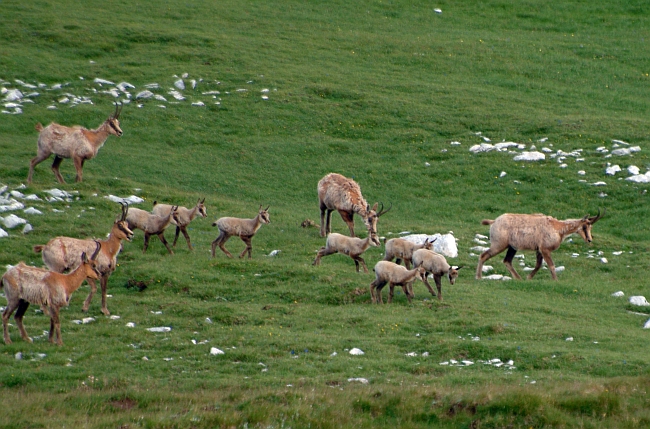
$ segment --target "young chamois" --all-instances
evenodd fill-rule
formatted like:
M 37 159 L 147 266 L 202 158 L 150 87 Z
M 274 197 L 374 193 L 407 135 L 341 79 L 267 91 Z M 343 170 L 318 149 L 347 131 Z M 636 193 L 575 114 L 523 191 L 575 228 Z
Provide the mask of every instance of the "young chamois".
M 149 244 L 149 240 L 152 235 L 156 234 L 172 256 L 173 252 L 164 236 L 164 230 L 174 221 L 178 222 L 178 215 L 177 210 L 178 206 L 172 206 L 171 210 L 165 216 L 159 216 L 140 209 L 134 208 L 130 209 L 126 218 L 130 230 L 141 229 L 144 233 L 144 242 L 143 253 L 145 253 Z
M 198 200 L 195 206 L 191 209 L 180 206 L 177 208 L 178 222 L 172 218 L 171 224 L 176 225 L 175 237 L 172 246 L 175 247 L 179 237 L 179 233 L 182 232 L 186 240 L 189 249 L 194 250 L 187 231 L 187 227 L 192 221 L 198 215 L 204 218 L 207 217 L 207 211 L 204 204 L 205 198 Z M 154 200 L 152 213 L 159 216 L 167 216 L 171 211 L 173 207 L 172 205 L 158 203 Z
M 593 217 L 585 216 L 581 219 L 558 220 L 552 217 L 541 214 L 504 214 L 493 220 L 483 220 L 482 225 L 490 225 L 490 248 L 480 255 L 475 278 L 481 280 L 483 263 L 508 248 L 504 263 L 513 277 L 517 279 L 522 279 L 511 264 L 517 250 L 532 250 L 536 251 L 537 260 L 535 268 L 528 274 L 528 279 L 532 279 L 541 266 L 543 259 L 547 264 L 553 280 L 557 280 L 554 262 L 551 258 L 551 252 L 557 249 L 565 238 L 572 233 L 579 233 L 585 242 L 592 243 L 591 226 L 600 219 L 605 213 L 601 215 L 599 210 L 598 215 Z
M 441 290 L 441 280 L 442 276 L 447 276 L 451 285 L 454 285 L 457 277 L 458 277 L 458 271 L 463 267 L 452 268 L 447 262 L 444 256 L 430 250 L 424 249 L 420 249 L 414 252 L 412 259 L 414 267 L 422 267 L 426 271 L 423 283 L 426 285 L 432 296 L 437 296 L 427 279 L 428 275 L 433 275 L 438 293 L 438 298 L 441 302 L 443 300 Z
M 322 257 L 336 253 L 340 253 L 348 255 L 354 260 L 356 267 L 356 271 L 359 272 L 359 261 L 363 266 L 364 272 L 367 273 L 368 271 L 365 261 L 360 255 L 366 251 L 370 247 L 378 247 L 380 243 L 376 235 L 370 235 L 366 238 L 362 239 L 355 237 L 349 237 L 336 233 L 332 233 L 327 236 L 326 245 L 319 250 L 315 259 L 312 265 L 320 265 L 320 261 Z
M 132 241 L 133 234 L 125 220 L 129 210 L 127 204 L 122 204 L 122 216 L 113 223 L 109 236 L 104 240 L 99 240 L 101 247 L 100 252 L 97 257 L 97 267 L 100 274 L 99 278 L 102 298 L 102 313 L 108 316 L 110 312 L 107 308 L 106 300 L 108 279 L 117 267 L 117 256 L 121 249 L 122 240 Z M 57 237 L 52 239 L 45 245 L 34 246 L 33 250 L 38 253 L 42 252 L 42 260 L 50 270 L 60 273 L 75 269 L 79 265 L 82 252 L 89 253 L 94 250 L 96 241 L 92 239 L 80 239 L 68 237 Z M 87 312 L 93 296 L 97 289 L 94 279 L 87 279 L 90 286 L 90 292 L 83 305 L 82 311 Z
M 411 269 L 412 257 L 414 252 L 419 249 L 433 250 L 433 244 L 436 240 L 436 237 L 431 241 L 425 239 L 424 243 L 417 244 L 402 238 L 394 238 L 385 242 L 385 256 L 383 260 L 387 261 L 391 261 L 396 258 L 395 263 L 399 265 L 403 259 L 407 269 Z
M 55 155 L 52 167 L 55 176 L 60 183 L 66 183 L 58 168 L 64 158 L 72 158 L 76 171 L 76 181 L 81 183 L 83 166 L 85 161 L 94 158 L 107 139 L 110 134 L 120 137 L 123 133 L 118 120 L 121 110 L 116 103 L 116 111 L 95 130 L 89 130 L 80 126 L 68 127 L 53 123 L 44 128 L 39 122 L 35 127 L 39 134 L 37 146 L 37 156 L 31 159 L 27 182 L 31 183 L 35 166 L 50 157 L 51 153 Z
M 84 280 L 98 279 L 100 275 L 98 271 L 96 258 L 102 246 L 97 241 L 95 250 L 89 261 L 84 251 L 81 255 L 80 265 L 69 274 L 63 274 L 39 268 L 28 266 L 22 262 L 11 268 L 3 275 L 0 287 L 4 286 L 7 306 L 2 315 L 4 339 L 6 344 L 11 344 L 8 328 L 8 321 L 12 313 L 16 311 L 14 318 L 23 339 L 28 342 L 32 342 L 23 325 L 23 317 L 30 304 L 40 305 L 44 312 L 50 316 L 49 342 L 55 342 L 55 334 L 57 344 L 62 346 L 59 312 L 61 307 L 68 306 L 72 293 L 80 287 Z
M 389 261 L 378 261 L 374 268 L 376 279 L 370 285 L 370 290 L 371 298 L 373 303 L 383 303 L 381 291 L 384 286 L 388 283 L 390 289 L 388 303 L 392 303 L 395 286 L 401 286 L 410 304 L 414 295 L 412 289 L 412 283 L 416 280 L 425 281 L 425 269 L 421 267 L 417 267 L 411 270 L 409 270 L 402 266 Z
M 353 215 L 356 213 L 361 216 L 367 228 L 369 235 L 377 235 L 377 219 L 392 208 L 392 204 L 387 210 L 383 210 L 383 202 L 380 211 L 377 213 L 378 203 L 375 203 L 372 208 L 363 197 L 359 186 L 355 181 L 335 173 L 330 173 L 320 180 L 317 187 L 321 216 L 321 223 L 320 236 L 324 237 L 331 232 L 331 215 L 332 211 L 337 210 L 346 224 L 348 225 L 351 237 L 355 237 Z
M 212 242 L 211 251 L 212 257 L 214 258 L 217 245 L 230 259 L 233 255 L 225 248 L 225 244 L 231 236 L 237 236 L 246 243 L 246 247 L 238 257 L 242 259 L 247 252 L 248 258 L 252 259 L 252 248 L 251 241 L 253 237 L 262 224 L 270 224 L 270 219 L 268 211 L 269 205 L 264 210 L 260 204 L 257 216 L 252 219 L 243 219 L 231 217 L 223 217 L 214 222 L 211 226 L 217 226 L 220 232 L 218 237 Z

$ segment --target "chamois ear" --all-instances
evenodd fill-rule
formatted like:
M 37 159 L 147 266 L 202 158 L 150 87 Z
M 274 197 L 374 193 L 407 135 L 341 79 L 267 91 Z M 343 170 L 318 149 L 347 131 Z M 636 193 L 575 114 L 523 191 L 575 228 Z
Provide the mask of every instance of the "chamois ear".
M 583 220 L 583 222 L 588 220 L 589 216 L 589 214 L 585 215 L 581 220 L 582 222 Z
M 205 201 L 205 198 L 203 198 L 200 202 L 202 205 Z
M 267 206 L 264 210 L 264 211 L 268 211 L 268 210 L 270 206 L 271 205 Z
M 83 252 L 81 256 L 82 258 L 82 262 L 85 263 L 89 263 L 89 261 L 85 252 Z
M 372 207 L 373 212 L 374 211 L 377 211 L 378 205 L 377 201 Z

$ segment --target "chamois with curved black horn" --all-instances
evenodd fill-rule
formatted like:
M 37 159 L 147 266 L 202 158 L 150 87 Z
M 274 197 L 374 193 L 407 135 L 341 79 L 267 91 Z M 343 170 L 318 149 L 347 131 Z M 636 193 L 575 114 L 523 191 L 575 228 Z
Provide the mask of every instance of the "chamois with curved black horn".
M 537 258 L 536 265 L 527 278 L 532 279 L 542 265 L 542 261 L 546 261 L 553 280 L 557 280 L 555 266 L 551 256 L 551 252 L 558 249 L 563 240 L 571 234 L 578 233 L 588 243 L 592 242 L 592 226 L 604 215 L 605 211 L 601 214 L 599 209 L 598 215 L 591 217 L 587 215 L 580 219 L 558 220 L 550 216 L 539 214 L 504 214 L 493 220 L 483 220 L 482 225 L 490 225 L 490 248 L 480 255 L 475 278 L 480 279 L 482 275 L 482 268 L 485 261 L 507 249 L 507 253 L 504 259 L 504 264 L 515 279 L 522 279 L 511 264 L 517 250 L 535 250 Z
M 54 153 L 55 157 L 51 168 L 60 184 L 66 182 L 60 173 L 59 168 L 63 158 L 72 158 L 76 171 L 76 182 L 82 182 L 82 170 L 85 161 L 94 158 L 109 136 L 113 135 L 120 137 L 123 133 L 120 127 L 119 118 L 121 111 L 116 102 L 116 111 L 96 129 L 90 130 L 80 126 L 68 127 L 53 123 L 45 127 L 40 123 L 36 124 L 35 128 L 39 133 L 37 148 L 37 156 L 30 161 L 30 165 L 27 182 L 31 184 L 35 166 L 48 158 Z

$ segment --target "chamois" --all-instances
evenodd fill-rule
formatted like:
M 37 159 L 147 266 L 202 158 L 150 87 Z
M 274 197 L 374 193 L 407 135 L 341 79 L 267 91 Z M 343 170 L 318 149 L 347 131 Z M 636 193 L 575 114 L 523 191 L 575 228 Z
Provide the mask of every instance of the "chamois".
M 270 219 L 268 211 L 269 205 L 264 210 L 260 204 L 257 216 L 252 219 L 243 219 L 231 217 L 223 217 L 214 222 L 211 226 L 217 226 L 220 232 L 218 237 L 212 242 L 211 249 L 211 253 L 214 259 L 217 245 L 230 259 L 233 255 L 225 248 L 225 244 L 231 236 L 237 236 L 246 243 L 246 247 L 238 257 L 242 259 L 247 252 L 248 258 L 252 259 L 252 248 L 251 241 L 253 237 L 262 224 L 270 224 Z
M 542 265 L 542 260 L 546 261 L 553 280 L 557 280 L 555 266 L 550 253 L 557 249 L 565 238 L 570 234 L 578 232 L 585 242 L 592 243 L 591 226 L 606 213 L 601 214 L 599 209 L 598 215 L 593 217 L 585 216 L 581 219 L 558 220 L 552 217 L 541 214 L 504 214 L 493 220 L 483 220 L 482 225 L 490 225 L 490 248 L 480 255 L 475 278 L 481 280 L 483 263 L 507 248 L 508 250 L 503 262 L 513 277 L 517 279 L 522 279 L 511 264 L 517 250 L 535 250 L 537 258 L 536 266 L 530 273 L 527 278 L 531 280 Z
M 356 267 L 356 271 L 359 272 L 359 261 L 363 266 L 364 272 L 367 273 L 368 271 L 365 261 L 360 255 L 366 251 L 370 247 L 378 247 L 380 243 L 376 236 L 369 234 L 367 238 L 363 239 L 355 237 L 349 237 L 336 233 L 330 233 L 327 237 L 325 246 L 320 248 L 312 265 L 320 265 L 320 261 L 322 257 L 336 253 L 340 253 L 348 255 L 354 260 Z
M 454 285 L 457 277 L 458 277 L 458 272 L 462 267 L 462 266 L 454 268 L 448 264 L 444 256 L 430 250 L 424 249 L 418 249 L 413 254 L 412 260 L 414 267 L 423 267 L 426 271 L 423 283 L 426 285 L 432 296 L 437 296 L 427 279 L 428 275 L 433 275 L 438 293 L 438 298 L 441 302 L 443 300 L 441 290 L 441 278 L 444 274 L 449 280 L 451 285 Z
M 412 257 L 414 252 L 419 249 L 424 249 L 433 250 L 433 244 L 436 240 L 436 237 L 431 241 L 425 239 L 424 243 L 417 244 L 402 238 L 394 238 L 385 242 L 385 254 L 384 261 L 391 261 L 396 258 L 395 263 L 399 265 L 403 259 L 407 269 L 411 269 Z
M 14 318 L 23 339 L 28 342 L 32 342 L 23 325 L 23 317 L 30 304 L 40 305 L 44 312 L 50 316 L 50 322 L 49 341 L 54 343 L 56 334 L 56 343 L 62 346 L 59 312 L 61 307 L 68 306 L 72 293 L 77 290 L 86 279 L 98 279 L 100 275 L 98 271 L 96 258 L 101 248 L 100 242 L 96 242 L 96 248 L 89 261 L 84 251 L 81 256 L 81 263 L 75 270 L 68 274 L 63 274 L 40 268 L 28 266 L 23 262 L 11 268 L 3 275 L 0 287 L 4 286 L 7 306 L 2 315 L 4 339 L 6 344 L 11 344 L 8 328 L 8 321 L 12 313 L 16 311 Z
M 131 208 L 126 218 L 129 229 L 141 229 L 144 233 L 144 242 L 143 253 L 145 253 L 149 244 L 149 240 L 152 235 L 157 235 L 168 250 L 169 254 L 174 254 L 164 236 L 164 231 L 172 221 L 178 222 L 178 215 L 177 210 L 178 206 L 172 206 L 170 211 L 165 216 L 159 216 L 137 208 Z
M 421 267 L 417 267 L 409 271 L 404 267 L 389 261 L 378 261 L 374 268 L 376 279 L 370 285 L 370 290 L 371 298 L 373 303 L 383 303 L 381 290 L 388 282 L 390 290 L 388 303 L 392 303 L 392 299 L 394 294 L 394 287 L 399 284 L 402 288 L 410 304 L 414 295 L 412 289 L 412 283 L 416 280 L 425 281 L 425 269 Z
M 179 237 L 179 233 L 182 232 L 186 240 L 189 249 L 193 250 L 189 235 L 187 231 L 187 227 L 192 221 L 198 215 L 204 218 L 207 217 L 207 211 L 204 204 L 205 198 L 198 200 L 195 206 L 191 209 L 180 206 L 177 208 L 178 218 L 178 222 L 172 219 L 171 223 L 176 225 L 175 237 L 172 246 L 175 247 Z M 161 216 L 166 216 L 172 209 L 172 205 L 158 203 L 154 200 L 152 213 Z
M 122 216 L 113 223 L 109 236 L 104 240 L 100 240 L 101 250 L 97 258 L 97 265 L 100 275 L 100 282 L 102 298 L 102 313 L 108 316 L 110 312 L 107 308 L 106 300 L 108 279 L 117 267 L 117 256 L 121 249 L 122 240 L 132 241 L 133 233 L 129 228 L 126 219 L 129 210 L 128 205 L 122 204 Z M 38 253 L 42 252 L 42 260 L 50 270 L 60 273 L 75 269 L 80 262 L 80 254 L 93 252 L 95 239 L 80 239 L 68 237 L 57 237 L 52 239 L 45 245 L 34 246 L 33 250 Z M 94 279 L 87 279 L 90 286 L 90 292 L 83 305 L 82 311 L 87 312 L 97 288 Z
M 381 205 L 381 210 L 377 213 L 378 203 L 375 203 L 372 208 L 363 197 L 359 186 L 355 181 L 335 173 L 330 173 L 321 179 L 318 183 L 317 188 L 320 206 L 321 217 L 320 236 L 324 237 L 331 232 L 331 214 L 333 210 L 337 210 L 346 224 L 348 225 L 351 237 L 355 237 L 353 215 L 356 213 L 361 216 L 368 230 L 369 235 L 377 235 L 377 219 L 392 208 L 392 203 L 388 210 L 383 211 L 383 202 Z
M 89 130 L 80 126 L 68 127 L 53 123 L 44 128 L 39 122 L 34 128 L 39 132 L 37 147 L 37 156 L 31 159 L 27 182 L 31 183 L 35 166 L 50 157 L 51 153 L 55 155 L 52 167 L 55 176 L 60 183 L 66 183 L 58 168 L 64 158 L 72 158 L 76 171 L 76 182 L 82 182 L 82 170 L 85 161 L 94 158 L 107 139 L 110 134 L 120 137 L 123 133 L 120 127 L 119 118 L 121 111 L 116 103 L 116 111 L 95 130 Z

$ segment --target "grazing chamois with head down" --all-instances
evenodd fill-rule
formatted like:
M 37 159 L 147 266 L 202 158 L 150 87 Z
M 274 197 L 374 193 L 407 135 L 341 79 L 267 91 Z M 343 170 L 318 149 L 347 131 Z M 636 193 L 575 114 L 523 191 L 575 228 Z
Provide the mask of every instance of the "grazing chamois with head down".
M 6 344 L 11 344 L 8 329 L 8 321 L 12 313 L 16 311 L 14 318 L 23 339 L 28 342 L 32 342 L 23 325 L 23 317 L 30 304 L 40 305 L 44 312 L 50 316 L 50 322 L 49 341 L 62 345 L 59 312 L 61 307 L 68 306 L 72 293 L 77 290 L 86 279 L 98 279 L 100 275 L 98 271 L 96 259 L 102 245 L 97 241 L 95 250 L 89 261 L 84 251 L 81 255 L 80 265 L 69 274 L 63 274 L 39 268 L 28 266 L 22 262 L 11 268 L 3 275 L 0 287 L 4 287 L 7 302 L 7 306 L 2 315 L 4 339 Z
M 60 273 L 75 269 L 80 263 L 82 253 L 90 253 L 94 251 L 96 242 L 100 243 L 101 249 L 96 258 L 102 296 L 102 314 L 110 315 L 106 302 L 108 279 L 115 270 L 117 265 L 117 256 L 121 249 L 122 240 L 131 241 L 133 234 L 125 220 L 128 212 L 128 205 L 122 203 L 122 214 L 114 223 L 109 235 L 105 240 L 81 239 L 66 237 L 57 237 L 51 240 L 45 245 L 34 246 L 33 250 L 38 253 L 42 252 L 42 260 L 50 270 Z M 97 290 L 94 279 L 87 279 L 91 290 L 83 305 L 82 311 L 87 312 L 94 294 Z
M 218 237 L 212 242 L 211 251 L 212 257 L 214 258 L 217 245 L 230 259 L 233 255 L 225 248 L 225 244 L 231 236 L 237 236 L 246 243 L 246 247 L 238 257 L 243 258 L 248 252 L 248 259 L 252 259 L 252 248 L 251 241 L 253 237 L 262 224 L 270 224 L 270 217 L 268 211 L 269 205 L 264 210 L 260 204 L 257 216 L 252 219 L 243 219 L 231 217 L 226 217 L 220 218 L 211 225 L 217 226 L 220 232 Z
M 126 218 L 130 230 L 139 229 L 144 232 L 144 242 L 143 253 L 145 253 L 149 244 L 149 240 L 152 235 L 157 235 L 162 243 L 164 244 L 170 254 L 174 254 L 164 236 L 164 230 L 173 222 L 178 222 L 178 206 L 172 206 L 170 211 L 165 215 L 161 216 L 147 212 L 147 211 L 135 208 L 131 208 Z
M 415 251 L 419 249 L 433 250 L 433 244 L 436 240 L 436 237 L 431 241 L 427 238 L 423 243 L 417 244 L 402 238 L 394 238 L 385 242 L 385 254 L 384 261 L 391 261 L 396 258 L 395 263 L 399 265 L 403 259 L 407 269 L 411 269 L 412 258 Z
M 371 299 L 373 303 L 383 303 L 381 291 L 384 286 L 388 283 L 390 289 L 388 303 L 392 303 L 395 286 L 401 286 L 410 304 L 414 295 L 412 289 L 412 283 L 416 280 L 425 282 L 425 269 L 421 267 L 417 267 L 409 271 L 404 267 L 389 261 L 378 261 L 374 268 L 376 279 L 371 283 L 370 288 Z
M 356 213 L 361 216 L 368 231 L 369 235 L 377 235 L 377 222 L 378 218 L 390 210 L 392 205 L 387 210 L 383 210 L 383 202 L 380 211 L 377 213 L 378 203 L 375 203 L 372 208 L 363 197 L 359 186 L 355 181 L 335 173 L 330 173 L 320 180 L 317 187 L 320 206 L 321 218 L 321 223 L 320 236 L 324 237 L 331 232 L 331 215 L 332 211 L 337 210 L 348 226 L 351 237 L 355 237 L 353 215 Z
M 480 255 L 476 273 L 476 279 L 480 279 L 482 275 L 482 267 L 484 262 L 506 249 L 508 250 L 503 262 L 513 277 L 517 279 L 522 279 L 511 264 L 517 250 L 532 250 L 536 251 L 537 260 L 535 268 L 528 274 L 528 279 L 532 279 L 541 266 L 543 259 L 547 264 L 553 279 L 557 279 L 554 262 L 551 258 L 551 252 L 557 249 L 565 238 L 569 235 L 578 232 L 585 242 L 592 243 L 591 226 L 602 217 L 599 210 L 598 215 L 593 217 L 585 216 L 581 219 L 558 220 L 552 217 L 541 214 L 504 214 L 493 220 L 483 220 L 482 225 L 490 225 L 490 248 Z
M 176 225 L 175 237 L 172 246 L 175 247 L 179 236 L 179 233 L 182 232 L 186 240 L 189 249 L 193 250 L 189 235 L 187 231 L 187 227 L 197 215 L 198 215 L 204 218 L 207 217 L 207 211 L 204 204 L 205 198 L 198 200 L 195 206 L 191 209 L 180 206 L 177 207 L 177 214 L 178 222 L 173 217 L 171 223 Z M 167 216 L 172 210 L 173 206 L 168 204 L 161 204 L 154 200 L 152 213 L 159 216 Z
M 72 158 L 76 171 L 76 181 L 81 183 L 83 165 L 85 161 L 94 158 L 107 139 L 110 134 L 120 137 L 123 133 L 118 120 L 121 110 L 116 103 L 116 111 L 95 130 L 91 130 L 78 126 L 68 127 L 53 123 L 44 128 L 39 122 L 35 127 L 39 132 L 37 147 L 37 156 L 31 159 L 27 182 L 31 183 L 35 166 L 50 157 L 51 153 L 55 155 L 52 167 L 55 176 L 60 183 L 66 183 L 58 168 L 64 158 Z
M 363 265 L 364 272 L 367 273 L 368 271 L 365 261 L 360 255 L 366 251 L 370 247 L 376 247 L 381 244 L 375 235 L 370 235 L 366 238 L 362 239 L 355 237 L 349 237 L 336 233 L 332 233 L 327 236 L 326 245 L 319 250 L 315 259 L 312 265 L 320 265 L 320 261 L 322 257 L 336 253 L 344 254 L 349 256 L 354 260 L 356 267 L 356 271 L 359 272 L 359 262 Z
M 441 280 L 442 276 L 446 276 L 449 280 L 451 285 L 454 285 L 458 275 L 458 271 L 463 267 L 461 266 L 454 268 L 448 264 L 444 256 L 430 250 L 424 249 L 418 249 L 413 254 L 412 260 L 414 267 L 423 267 L 426 271 L 425 276 L 423 281 L 432 295 L 433 296 L 437 296 L 427 279 L 428 275 L 433 275 L 438 293 L 438 298 L 441 302 L 443 300 L 441 290 Z

